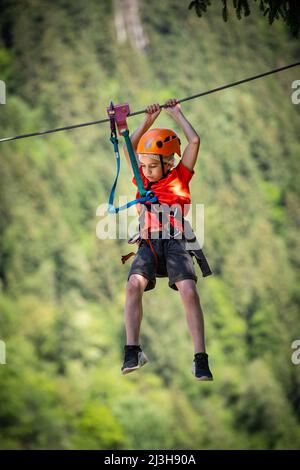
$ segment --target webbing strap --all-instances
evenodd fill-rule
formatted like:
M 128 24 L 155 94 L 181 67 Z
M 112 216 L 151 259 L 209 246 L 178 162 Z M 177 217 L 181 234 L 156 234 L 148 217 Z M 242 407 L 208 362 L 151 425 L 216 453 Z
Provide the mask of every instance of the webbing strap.
M 135 155 L 129 135 L 129 130 L 125 130 L 121 132 L 121 133 L 125 140 L 126 145 L 130 159 L 132 168 L 133 170 L 136 181 L 140 194 L 141 198 L 142 197 L 146 195 L 146 191 L 144 187 L 140 173 L 138 167 Z

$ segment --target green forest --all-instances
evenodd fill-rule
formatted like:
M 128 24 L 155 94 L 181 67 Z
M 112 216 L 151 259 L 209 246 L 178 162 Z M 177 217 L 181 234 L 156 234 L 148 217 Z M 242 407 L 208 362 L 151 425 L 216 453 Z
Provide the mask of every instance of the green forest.
M 215 275 L 203 279 L 197 266 L 198 290 L 205 318 L 207 349 L 215 382 L 197 382 L 191 372 L 193 348 L 179 294 L 168 287 L 168 279 L 158 279 L 155 291 L 145 292 L 141 344 L 150 361 L 146 368 L 122 377 L 120 370 L 123 361 L 125 291 L 131 260 L 122 266 L 121 256 L 132 250 L 126 239 L 100 239 L 96 237 L 97 207 L 107 201 L 117 171 L 108 123 L 0 144 L 0 339 L 6 347 L 6 363 L 0 364 L 0 449 L 300 449 L 300 366 L 292 362 L 292 342 L 300 338 L 300 230 L 299 128 L 300 106 L 292 103 L 292 82 L 300 79 L 299 66 L 273 75 L 181 104 L 181 108 L 201 138 L 200 153 L 190 185 L 193 203 L 205 204 L 205 253 Z M 161 0 L 124 2 L 108 0 L 0 0 L 0 79 L 6 83 L 6 104 L 0 105 L 0 138 L 105 118 L 108 104 L 128 102 L 132 111 L 142 110 L 149 104 L 189 96 L 224 84 L 299 61 L 299 42 L 281 21 L 270 25 L 254 6 L 249 16 L 239 21 L 233 14 L 225 24 L 218 4 L 213 4 L 201 19 L 188 8 L 190 1 Z M 123 157 L 117 195 L 136 196 L 129 169 Z M 171 117 L 162 111 L 156 126 L 173 128 L 186 141 Z M 131 132 L 142 122 L 142 115 L 127 119 Z M 125 11 L 124 3 L 139 7 Z

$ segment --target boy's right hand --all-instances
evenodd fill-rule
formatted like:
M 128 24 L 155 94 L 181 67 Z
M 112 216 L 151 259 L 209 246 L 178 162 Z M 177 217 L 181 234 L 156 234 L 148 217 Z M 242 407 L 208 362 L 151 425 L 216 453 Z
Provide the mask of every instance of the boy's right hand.
M 147 122 L 149 122 L 153 123 L 161 112 L 161 108 L 159 104 L 157 103 L 150 105 L 146 108 L 146 118 Z

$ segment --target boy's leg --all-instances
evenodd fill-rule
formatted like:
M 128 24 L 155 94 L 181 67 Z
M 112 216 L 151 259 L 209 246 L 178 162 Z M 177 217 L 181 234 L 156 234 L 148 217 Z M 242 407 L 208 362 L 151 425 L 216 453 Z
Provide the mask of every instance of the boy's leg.
M 126 340 L 126 344 L 124 347 L 124 360 L 122 368 L 121 367 L 122 374 L 127 374 L 138 369 L 147 363 L 148 359 L 139 345 L 139 335 L 143 312 L 142 307 L 142 295 L 148 283 L 148 279 L 139 274 L 133 274 L 129 276 L 126 290 L 125 313 Z
M 199 296 L 196 287 L 196 282 L 192 279 L 186 279 L 184 280 L 178 281 L 175 283 L 181 296 L 185 311 L 188 325 L 190 333 L 192 337 L 194 346 L 195 353 L 205 352 L 205 346 L 204 323 L 203 313 L 201 308 Z
M 208 356 L 205 351 L 204 326 L 203 312 L 201 308 L 199 296 L 196 287 L 195 281 L 191 279 L 184 279 L 186 280 L 177 281 L 176 286 L 180 293 L 184 306 L 187 318 L 189 329 L 193 340 L 195 352 L 192 369 L 193 374 L 197 380 L 206 381 L 213 381 L 213 376 L 209 368 L 208 361 Z
M 140 328 L 143 314 L 142 299 L 143 293 L 148 283 L 148 279 L 143 276 L 139 274 L 132 274 L 128 280 L 126 289 L 125 312 L 126 345 L 139 345 L 139 340 Z

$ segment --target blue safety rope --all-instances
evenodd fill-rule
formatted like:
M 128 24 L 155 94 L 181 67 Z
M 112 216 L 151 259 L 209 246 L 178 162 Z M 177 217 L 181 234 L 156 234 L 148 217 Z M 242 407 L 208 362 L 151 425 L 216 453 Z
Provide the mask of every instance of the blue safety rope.
M 114 148 L 114 152 L 116 157 L 117 173 L 110 193 L 108 207 L 108 213 L 117 213 L 122 210 L 125 210 L 134 205 L 138 203 L 145 204 L 146 202 L 153 203 L 158 202 L 158 199 L 155 195 L 153 191 L 149 190 L 150 191 L 144 191 L 145 195 L 130 202 L 122 206 L 115 208 L 114 203 L 115 192 L 120 171 L 120 156 L 118 144 L 118 139 L 116 135 L 112 132 L 110 140 L 113 144 Z M 143 183 L 141 182 L 141 183 L 143 187 Z M 126 143 L 127 146 L 127 140 Z

